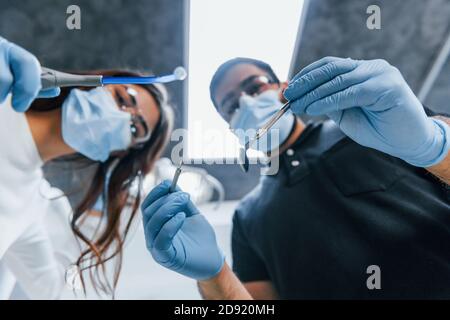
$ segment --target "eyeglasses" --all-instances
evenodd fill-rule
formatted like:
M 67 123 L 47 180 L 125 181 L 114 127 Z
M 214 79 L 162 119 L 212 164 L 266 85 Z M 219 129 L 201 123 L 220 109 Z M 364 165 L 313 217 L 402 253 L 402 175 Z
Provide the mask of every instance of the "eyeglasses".
M 122 110 L 131 114 L 130 130 L 133 137 L 133 141 L 135 146 L 139 146 L 143 144 L 149 140 L 152 133 L 147 123 L 141 114 L 141 111 L 137 104 L 137 100 L 138 92 L 134 89 L 130 87 L 127 87 L 126 90 L 128 97 L 124 97 L 119 93 L 117 93 L 117 101 L 121 109 Z
M 268 86 L 276 82 L 266 76 L 251 76 L 239 83 L 237 89 L 233 91 L 226 95 L 219 107 L 220 113 L 223 118 L 228 122 L 231 120 L 234 114 L 239 108 L 239 100 L 243 93 L 250 96 L 255 96 L 260 94 L 266 90 Z

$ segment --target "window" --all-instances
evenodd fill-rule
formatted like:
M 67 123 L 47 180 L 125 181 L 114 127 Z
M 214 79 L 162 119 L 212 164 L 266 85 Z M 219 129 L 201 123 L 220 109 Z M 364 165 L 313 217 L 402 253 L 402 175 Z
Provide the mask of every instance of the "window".
M 189 11 L 190 18 L 189 45 L 188 124 L 187 154 L 190 159 L 236 158 L 239 151 L 239 146 L 236 138 L 229 132 L 227 123 L 217 114 L 209 98 L 209 82 L 219 65 L 229 59 L 236 57 L 249 57 L 259 59 L 269 63 L 281 80 L 287 79 L 303 6 L 303 0 L 285 0 L 281 1 L 269 0 L 191 0 Z

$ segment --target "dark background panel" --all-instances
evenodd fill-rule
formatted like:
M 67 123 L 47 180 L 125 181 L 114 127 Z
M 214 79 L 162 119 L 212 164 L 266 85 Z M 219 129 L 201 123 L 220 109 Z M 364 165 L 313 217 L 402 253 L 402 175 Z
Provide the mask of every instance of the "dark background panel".
M 447 59 L 447 61 L 435 83 L 430 93 L 425 102 L 425 104 L 429 106 L 435 110 L 447 113 L 450 113 L 450 59 Z
M 356 59 L 370 59 L 383 58 L 398 67 L 413 90 L 418 93 L 426 76 L 450 31 L 450 0 L 309 0 L 308 9 L 299 41 L 297 52 L 294 58 L 291 73 L 294 74 L 308 64 L 325 56 L 350 57 Z M 450 78 L 448 62 L 446 67 L 442 72 L 426 103 L 432 104 L 435 110 L 448 110 L 450 98 Z M 366 10 L 369 5 L 378 5 L 381 10 L 381 30 L 369 30 L 366 26 L 367 15 Z

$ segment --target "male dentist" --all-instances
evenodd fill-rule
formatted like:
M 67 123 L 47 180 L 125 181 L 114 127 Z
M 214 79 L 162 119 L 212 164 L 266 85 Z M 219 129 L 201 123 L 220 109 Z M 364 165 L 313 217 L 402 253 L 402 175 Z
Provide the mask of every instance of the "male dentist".
M 233 129 L 256 129 L 287 100 L 291 101 L 293 114 L 287 114 L 276 126 L 281 138 L 280 145 L 269 151 L 279 151 L 281 160 L 280 172 L 274 176 L 262 178 L 259 185 L 244 199 L 236 210 L 233 226 L 233 272 L 224 261 L 223 255 L 217 245 L 212 228 L 189 199 L 189 195 L 180 191 L 169 193 L 169 182 L 164 182 L 152 191 L 142 205 L 147 246 L 156 261 L 170 269 L 197 280 L 203 296 L 210 299 L 344 299 L 362 299 L 441 298 L 450 295 L 450 257 L 448 253 L 450 213 L 449 188 L 426 172 L 425 167 L 444 181 L 448 181 L 450 130 L 446 118 L 438 119 L 427 116 L 423 107 L 411 91 L 398 70 L 382 60 L 361 61 L 329 57 L 316 62 L 302 70 L 289 84 L 280 83 L 269 66 L 261 61 L 245 58 L 234 59 L 223 64 L 216 73 L 211 84 L 211 96 L 217 110 Z M 371 290 L 367 285 L 367 270 L 374 264 L 381 269 L 383 285 L 379 290 Z M 306 125 L 294 115 L 305 114 L 327 114 L 333 121 Z

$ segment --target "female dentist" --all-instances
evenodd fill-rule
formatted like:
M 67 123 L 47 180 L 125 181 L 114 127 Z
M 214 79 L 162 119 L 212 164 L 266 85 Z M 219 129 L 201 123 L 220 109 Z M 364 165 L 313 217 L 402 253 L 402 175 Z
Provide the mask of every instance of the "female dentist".
M 65 161 L 80 161 L 98 166 L 94 178 L 86 188 L 86 195 L 71 216 L 70 227 L 82 246 L 79 258 L 73 262 L 79 270 L 82 282 L 84 271 L 88 272 L 94 288 L 113 295 L 119 277 L 124 241 L 135 217 L 140 198 L 134 187 L 151 169 L 166 145 L 172 125 L 172 114 L 163 88 L 152 85 L 110 85 L 90 90 L 83 88 L 67 88 L 41 92 L 40 75 L 41 69 L 36 57 L 19 47 L 0 37 L 0 104 L 0 140 L 0 229 L 0 262 L 12 272 L 27 296 L 32 299 L 53 299 L 59 297 L 65 284 L 64 268 L 56 262 L 52 245 L 42 219 L 50 209 L 50 200 L 45 198 L 40 191 L 45 182 L 42 169 L 43 164 L 52 160 Z M 83 231 L 83 223 L 100 197 L 102 218 L 95 234 L 90 236 Z M 112 275 L 106 272 L 105 263 L 114 258 L 116 264 Z M 109 75 L 137 75 L 127 71 L 104 71 Z M 50 99 L 34 100 L 38 97 L 45 97 Z
M 36 196 L 32 196 L 33 190 L 40 179 L 40 175 L 36 172 L 28 178 L 19 169 L 29 161 L 34 162 L 38 154 L 21 154 L 26 157 L 30 155 L 34 158 L 20 159 L 16 170 L 9 171 L 11 166 L 4 162 L 14 161 L 12 153 L 1 155 L 1 176 L 0 187 L 1 191 L 0 214 L 0 260 L 2 260 L 6 253 L 14 242 L 20 250 L 20 242 L 35 242 L 41 258 L 50 258 L 49 262 L 53 260 L 51 246 L 45 241 L 45 237 L 33 228 L 39 215 L 35 214 L 29 218 L 22 215 L 27 206 L 34 205 Z M 37 97 L 53 97 L 59 95 L 60 90 L 56 89 L 40 92 L 40 79 L 41 69 L 38 60 L 31 54 L 22 48 L 0 37 L 0 104 L 4 103 L 11 92 L 12 96 L 11 104 L 16 112 L 25 112 Z M 51 279 L 46 283 L 60 284 L 60 272 L 56 264 L 49 264 L 43 269 L 38 271 L 42 278 L 46 278 L 46 273 L 56 279 Z M 42 288 L 44 296 L 54 297 L 54 293 L 60 290 L 47 285 Z M 21 135 L 23 127 L 19 128 L 3 128 L 3 134 L 8 133 Z M 1 140 L 9 140 L 18 144 L 17 136 L 11 136 L 1 136 Z M 7 278 L 9 270 L 2 264 L 2 275 Z M 31 268 L 39 266 L 39 261 L 29 261 Z M 8 286 L 8 280 L 1 285 Z M 25 126 L 25 122 L 21 121 L 20 125 Z M 4 287 L 4 291 L 8 292 L 9 288 Z M 31 196 L 31 199 L 26 199 L 25 196 Z M 12 182 L 17 180 L 17 184 Z

